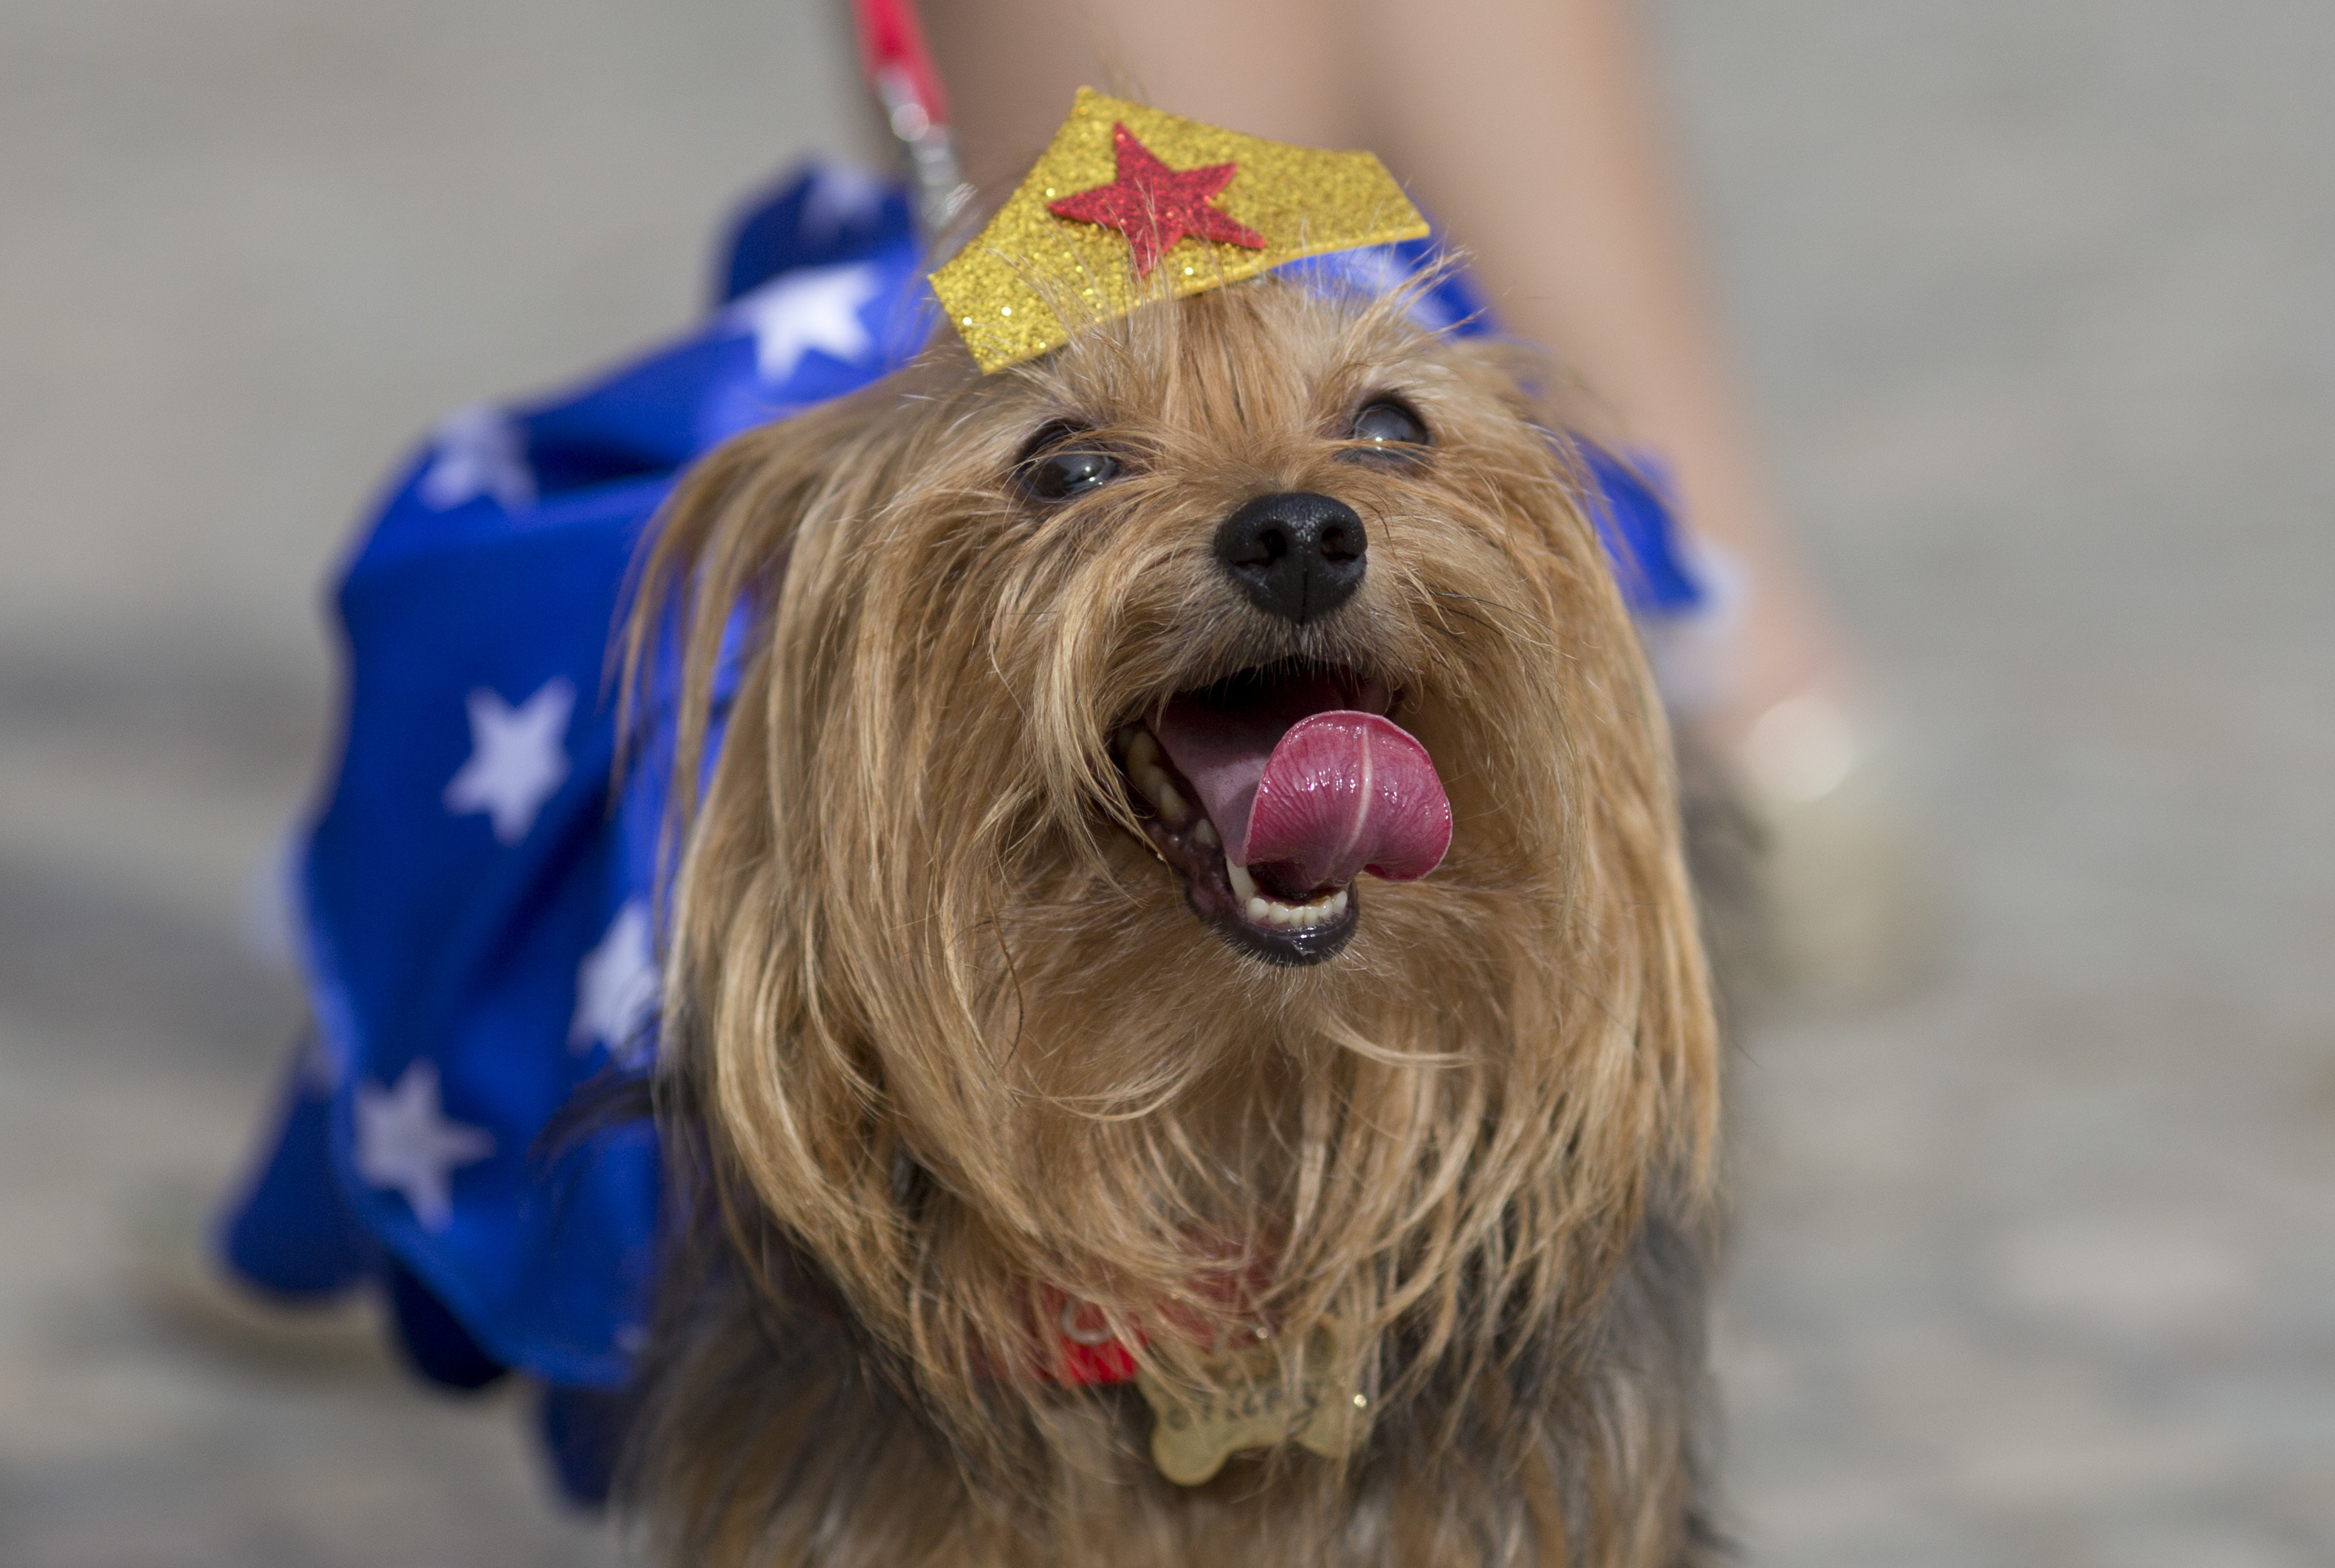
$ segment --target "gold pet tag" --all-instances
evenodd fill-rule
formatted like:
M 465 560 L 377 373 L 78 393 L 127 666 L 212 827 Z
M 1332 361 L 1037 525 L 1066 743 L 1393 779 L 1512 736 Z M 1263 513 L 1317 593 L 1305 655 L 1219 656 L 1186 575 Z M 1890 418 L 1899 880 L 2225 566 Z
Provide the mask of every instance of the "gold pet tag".
M 1156 1415 L 1150 1447 L 1156 1467 L 1165 1478 L 1181 1486 L 1197 1486 L 1213 1477 L 1231 1454 L 1246 1449 L 1271 1447 L 1290 1438 L 1316 1454 L 1333 1458 L 1351 1453 L 1361 1436 L 1366 1399 L 1347 1384 L 1332 1384 L 1342 1366 L 1338 1331 L 1325 1321 L 1306 1335 L 1293 1395 L 1284 1377 L 1280 1351 L 1267 1343 L 1242 1351 L 1207 1367 L 1211 1386 L 1195 1397 L 1163 1385 L 1147 1367 L 1138 1375 L 1138 1387 Z

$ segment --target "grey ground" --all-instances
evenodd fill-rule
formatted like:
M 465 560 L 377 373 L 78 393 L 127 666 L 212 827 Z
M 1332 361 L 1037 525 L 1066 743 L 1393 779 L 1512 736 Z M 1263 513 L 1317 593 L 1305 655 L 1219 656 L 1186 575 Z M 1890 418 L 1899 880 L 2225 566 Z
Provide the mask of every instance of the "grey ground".
M 1735 1521 L 1754 1565 L 2294 1568 L 2335 1562 L 2335 11 L 2309 0 L 1777 0 L 1757 6 L 1669 0 L 1662 33 L 1727 294 L 1785 495 L 1895 702 L 1900 766 L 1923 804 L 1950 888 L 1951 926 L 1930 991 L 1882 1011 L 1768 1029 L 1741 1067 L 1740 1238 L 1721 1323 Z M 576 1563 L 615 1560 L 603 1534 L 550 1511 L 511 1402 L 431 1399 L 326 1329 L 304 1358 L 259 1358 L 137 1283 L 133 1227 L 231 1169 L 296 1006 L 248 894 L 324 746 L 330 674 L 315 591 L 361 501 L 402 441 L 455 402 L 557 380 L 683 321 L 700 289 L 706 222 L 735 191 L 800 149 L 866 145 L 833 19 L 770 4 L 0 0 L 0 1563 L 51 1565 Z

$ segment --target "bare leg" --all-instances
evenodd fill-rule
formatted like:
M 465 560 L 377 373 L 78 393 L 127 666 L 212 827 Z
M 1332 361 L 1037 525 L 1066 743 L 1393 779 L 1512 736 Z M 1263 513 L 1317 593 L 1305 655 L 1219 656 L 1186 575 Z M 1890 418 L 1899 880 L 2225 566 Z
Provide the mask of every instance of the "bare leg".
M 1313 145 L 1355 145 L 1365 128 L 1355 74 L 1346 57 L 1354 14 L 1323 0 L 1195 0 L 1166 7 L 1127 0 L 927 0 L 924 17 L 946 85 L 967 175 L 983 186 L 1012 179 L 1039 152 L 1068 111 L 1077 87 L 1122 92 L 1169 111 L 1256 135 Z

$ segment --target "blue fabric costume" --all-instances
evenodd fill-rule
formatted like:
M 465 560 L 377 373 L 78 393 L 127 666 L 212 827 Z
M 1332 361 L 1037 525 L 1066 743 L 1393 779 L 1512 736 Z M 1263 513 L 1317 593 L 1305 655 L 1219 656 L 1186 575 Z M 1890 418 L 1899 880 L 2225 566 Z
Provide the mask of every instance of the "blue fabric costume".
M 604 1496 L 654 1282 L 661 1186 L 654 1128 L 635 1121 L 564 1143 L 541 1135 L 582 1087 L 647 1070 L 659 996 L 651 914 L 664 772 L 651 764 L 617 781 L 608 656 L 628 565 L 681 470 L 726 437 L 859 388 L 906 363 L 934 323 L 904 191 L 824 164 L 787 180 L 735 223 L 722 258 L 716 309 L 688 335 L 570 393 L 509 408 L 475 407 L 451 416 L 404 469 L 349 560 L 336 598 L 346 641 L 347 711 L 339 767 L 305 845 L 299 929 L 315 1031 L 287 1077 L 262 1160 L 219 1221 L 218 1244 L 237 1274 L 277 1296 L 315 1300 L 368 1286 L 383 1292 L 408 1360 L 438 1383 L 475 1389 L 517 1368 L 544 1385 L 543 1428 L 565 1488 L 582 1501 Z M 1599 526 L 1639 615 L 1685 614 L 1699 602 L 1660 499 L 1633 469 L 1592 451 Z M 1381 287 L 1407 277 L 1436 255 L 1431 239 L 1293 264 L 1341 286 Z M 1417 312 L 1430 327 L 1467 334 L 1487 329 L 1464 276 L 1446 274 L 1421 295 Z

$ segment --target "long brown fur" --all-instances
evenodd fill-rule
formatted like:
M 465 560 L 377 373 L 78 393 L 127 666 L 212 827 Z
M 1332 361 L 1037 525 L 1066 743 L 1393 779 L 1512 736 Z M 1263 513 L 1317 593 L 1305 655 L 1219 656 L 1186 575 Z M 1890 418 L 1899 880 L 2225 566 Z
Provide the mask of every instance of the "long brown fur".
M 744 661 L 727 733 L 700 801 L 679 813 L 661 1091 L 696 1246 L 678 1251 L 631 1472 L 634 1504 L 672 1561 L 732 1565 L 1351 1563 L 1673 1566 L 1707 1560 L 1700 1462 L 1702 1269 L 1711 1229 L 1717 1034 L 1680 841 L 1674 776 L 1660 707 L 1572 469 L 1512 351 L 1421 333 L 1395 301 L 1342 300 L 1268 277 L 1091 325 L 1040 362 L 983 377 L 952 341 L 867 392 L 732 441 L 702 464 L 672 505 L 640 586 L 636 664 L 678 624 L 684 667 L 679 799 L 692 800 L 723 658 Z M 1456 816 L 1449 858 L 1421 882 L 1364 882 L 1353 942 L 1318 967 L 1274 968 L 1235 950 L 1197 919 L 1143 838 L 1109 746 L 1115 728 L 1231 671 L 1290 659 L 1366 671 L 1406 695 L 1397 717 L 1435 757 Z M 1248 1455 L 1188 1490 L 1153 1473 L 1139 1398 L 1048 1379 L 1050 1291 L 1096 1302 L 1130 1340 L 1146 1326 L 1344 1323 L 1371 1435 L 1343 1464 L 1291 1448 Z M 1251 609 L 1213 560 L 1211 534 L 1247 498 L 1288 489 L 1332 494 L 1368 521 L 1368 576 L 1346 609 L 1299 628 Z M 1032 433 L 1068 419 L 1129 457 L 1128 476 L 1058 508 L 1033 505 L 1012 480 Z M 1435 447 L 1410 467 L 1347 461 L 1339 437 L 1357 406 L 1391 392 L 1424 417 Z M 1158 1377 L 1198 1380 L 1206 1330 L 1144 1336 Z

